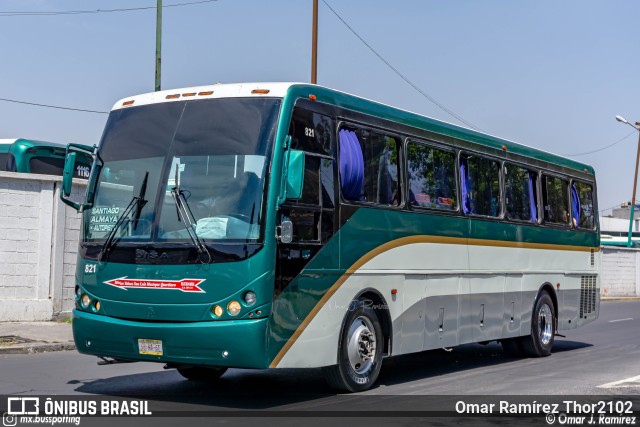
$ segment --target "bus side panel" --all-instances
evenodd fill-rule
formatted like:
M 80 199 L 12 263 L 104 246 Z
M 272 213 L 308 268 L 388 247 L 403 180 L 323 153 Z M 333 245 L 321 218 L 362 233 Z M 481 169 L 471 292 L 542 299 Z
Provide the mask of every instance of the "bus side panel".
M 404 311 L 404 299 L 407 292 L 407 304 L 424 304 L 425 284 L 407 285 L 405 281 L 406 274 L 460 274 L 468 270 L 468 259 L 464 236 L 468 220 L 449 216 L 418 215 L 387 209 L 359 208 L 345 223 L 338 232 L 320 251 L 296 279 L 275 299 L 269 354 L 272 359 L 271 367 L 323 366 L 335 364 L 337 360 L 337 345 L 342 324 L 351 300 L 367 287 L 377 291 L 387 300 L 393 329 L 392 354 L 403 353 L 402 321 L 417 327 L 407 335 L 404 350 L 420 348 L 425 339 L 418 338 L 420 344 L 410 343 L 423 333 L 425 318 L 420 319 L 421 309 Z M 334 255 L 339 252 L 341 257 L 340 264 L 342 275 L 332 284 L 320 277 L 314 280 L 302 280 L 309 269 L 321 268 L 320 258 Z M 447 292 L 455 299 L 459 291 L 456 286 Z M 391 289 L 397 289 L 399 293 L 394 299 Z M 304 296 L 305 304 L 295 304 Z M 443 239 L 452 243 L 441 244 Z
M 423 349 L 430 349 L 455 346 L 459 344 L 461 339 L 460 335 L 464 336 L 460 327 L 459 320 L 460 311 L 464 308 L 465 301 L 459 295 L 463 295 L 462 288 L 462 283 L 468 282 L 464 279 L 461 279 L 460 275 L 427 275 L 426 280 L 426 334 Z
M 427 279 L 427 275 L 423 274 L 405 274 L 401 297 L 403 301 L 403 313 L 400 319 L 400 323 L 399 328 L 394 327 L 394 342 L 399 342 L 400 352 L 406 353 L 422 351 L 425 345 L 426 321 L 425 317 L 429 312 L 426 303 L 425 296 L 428 292 Z
M 504 309 L 503 328 L 501 336 L 504 338 L 516 337 L 520 335 L 522 310 L 522 292 L 523 274 L 508 274 L 506 278 L 504 298 Z
M 488 341 L 498 339 L 502 337 L 504 310 L 504 296 L 505 276 L 500 274 L 491 274 L 481 275 L 469 274 L 471 292 L 466 296 L 469 300 L 470 310 L 465 317 L 465 322 L 472 332 L 472 341 L 477 342 Z

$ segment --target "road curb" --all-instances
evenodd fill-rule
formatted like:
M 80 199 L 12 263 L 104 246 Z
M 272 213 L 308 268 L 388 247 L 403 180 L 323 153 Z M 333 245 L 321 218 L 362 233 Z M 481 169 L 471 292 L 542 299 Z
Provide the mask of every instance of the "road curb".
M 5 354 L 32 354 L 50 352 L 75 350 L 75 344 L 71 342 L 69 343 L 32 343 L 20 345 L 6 346 L 0 346 L 0 355 Z

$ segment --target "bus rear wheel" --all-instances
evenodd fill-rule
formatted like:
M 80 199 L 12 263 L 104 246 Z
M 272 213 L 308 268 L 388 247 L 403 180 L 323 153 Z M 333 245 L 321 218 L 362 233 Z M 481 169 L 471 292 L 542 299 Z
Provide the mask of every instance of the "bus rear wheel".
M 204 382 L 214 382 L 220 378 L 227 370 L 227 368 L 219 368 L 197 367 L 184 367 L 180 368 L 177 368 L 177 371 L 185 378 L 191 381 Z
M 539 295 L 534 306 L 531 325 L 531 335 L 521 338 L 520 344 L 522 349 L 525 354 L 531 357 L 541 357 L 548 356 L 551 352 L 554 340 L 555 328 L 555 313 L 553 301 L 547 292 L 543 290 Z
M 350 309 L 345 318 L 338 347 L 338 364 L 323 369 L 326 380 L 334 388 L 342 391 L 355 392 L 363 391 L 372 387 L 378 376 L 382 364 L 383 340 L 382 327 L 374 310 L 367 306 L 366 302 L 362 300 L 352 301 Z

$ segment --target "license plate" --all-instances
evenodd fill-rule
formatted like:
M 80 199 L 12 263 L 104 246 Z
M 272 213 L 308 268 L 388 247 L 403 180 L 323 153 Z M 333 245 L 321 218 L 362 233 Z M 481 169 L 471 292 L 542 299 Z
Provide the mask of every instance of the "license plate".
M 151 355 L 162 356 L 163 354 L 163 346 L 161 340 L 143 339 L 138 339 L 139 354 Z

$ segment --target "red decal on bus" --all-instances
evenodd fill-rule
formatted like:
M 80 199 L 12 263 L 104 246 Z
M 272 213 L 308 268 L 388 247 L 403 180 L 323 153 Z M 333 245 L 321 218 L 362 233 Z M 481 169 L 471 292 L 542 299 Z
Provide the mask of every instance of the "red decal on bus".
M 126 277 L 115 279 L 103 282 L 105 283 L 125 290 L 129 288 L 148 289 L 179 290 L 185 292 L 206 292 L 197 286 L 207 279 L 193 279 L 171 280 L 157 280 L 135 279 L 130 279 Z

